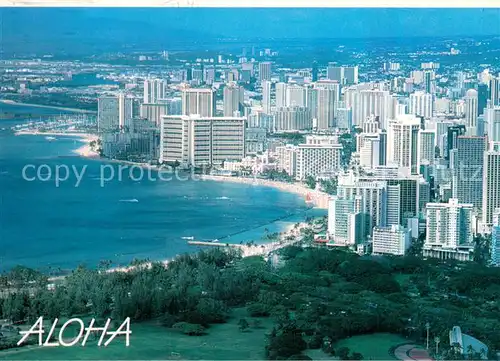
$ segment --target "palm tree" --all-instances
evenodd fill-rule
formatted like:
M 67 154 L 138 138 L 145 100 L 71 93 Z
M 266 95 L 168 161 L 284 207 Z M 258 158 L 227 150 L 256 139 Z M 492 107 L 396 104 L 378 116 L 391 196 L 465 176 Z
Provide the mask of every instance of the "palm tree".
M 473 359 L 474 351 L 473 347 L 471 346 L 473 345 L 468 345 L 467 350 L 468 357 L 471 361 Z

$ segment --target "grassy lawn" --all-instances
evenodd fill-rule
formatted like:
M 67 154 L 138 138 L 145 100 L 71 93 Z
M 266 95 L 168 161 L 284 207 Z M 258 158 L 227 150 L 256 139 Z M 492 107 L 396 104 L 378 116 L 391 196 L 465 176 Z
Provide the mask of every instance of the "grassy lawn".
M 257 329 L 251 327 L 245 332 L 240 332 L 237 324 L 240 318 L 245 317 L 252 326 L 252 318 L 247 316 L 246 309 L 235 309 L 228 324 L 213 325 L 205 336 L 188 336 L 161 326 L 157 322 L 131 323 L 130 347 L 125 347 L 125 337 L 116 337 L 108 347 L 96 347 L 97 341 L 89 341 L 85 347 L 78 346 L 68 347 L 47 347 L 29 346 L 15 350 L 0 351 L 0 359 L 19 360 L 66 360 L 71 359 L 94 360 L 111 360 L 178 359 L 190 359 L 194 360 L 205 359 L 228 360 L 265 359 L 264 350 L 266 338 L 265 333 L 271 329 L 272 325 L 271 320 L 261 319 L 261 327 Z M 72 337 L 69 331 L 67 336 Z
M 353 352 L 358 352 L 362 354 L 365 360 L 385 360 L 396 359 L 390 355 L 389 350 L 393 347 L 397 345 L 410 342 L 411 340 L 405 338 L 399 335 L 387 333 L 376 333 L 369 335 L 355 336 L 340 341 L 335 344 L 335 349 L 342 347 L 348 347 Z

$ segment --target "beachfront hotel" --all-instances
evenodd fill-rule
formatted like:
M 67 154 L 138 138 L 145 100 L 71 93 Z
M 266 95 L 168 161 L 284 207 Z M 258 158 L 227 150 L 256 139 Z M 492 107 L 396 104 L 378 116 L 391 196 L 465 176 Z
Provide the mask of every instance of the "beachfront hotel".
M 132 126 L 133 112 L 133 99 L 123 93 L 121 93 L 116 96 L 102 96 L 98 98 L 98 112 L 97 116 L 98 132 L 100 133 L 112 131 L 116 131 L 120 129 L 127 129 L 131 130 Z
M 289 144 L 275 148 L 278 158 L 278 170 L 285 171 L 291 176 L 299 180 L 303 180 L 310 176 L 315 177 L 337 173 L 341 167 L 341 161 L 342 145 L 338 143 L 338 137 L 329 135 L 308 135 L 306 139 L 305 143 L 297 145 L 298 146 Z
M 219 165 L 228 160 L 242 160 L 245 156 L 245 118 L 235 117 L 204 117 L 197 115 L 190 116 L 162 116 L 160 143 L 160 162 L 173 163 L 177 162 L 184 167 L 197 167 L 207 165 Z
M 324 174 L 337 172 L 341 167 L 341 161 L 342 145 L 338 143 L 338 136 L 328 136 L 312 135 L 306 137 L 306 143 L 298 145 L 297 149 L 296 180 L 303 180 L 308 176 L 316 177 Z

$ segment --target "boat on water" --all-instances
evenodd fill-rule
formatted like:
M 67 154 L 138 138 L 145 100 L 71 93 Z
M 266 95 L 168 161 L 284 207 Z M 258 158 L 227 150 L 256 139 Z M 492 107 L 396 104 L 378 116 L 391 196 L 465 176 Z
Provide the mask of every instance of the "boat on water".
M 210 242 L 214 243 L 219 242 L 219 240 L 217 239 L 215 239 Z
M 122 202 L 135 203 L 139 202 L 139 200 L 137 199 L 122 199 L 118 201 Z
M 57 139 L 55 137 L 47 136 L 44 138 L 49 141 L 53 141 Z
M 194 240 L 194 237 L 192 236 L 189 236 L 185 237 L 180 237 L 184 240 Z

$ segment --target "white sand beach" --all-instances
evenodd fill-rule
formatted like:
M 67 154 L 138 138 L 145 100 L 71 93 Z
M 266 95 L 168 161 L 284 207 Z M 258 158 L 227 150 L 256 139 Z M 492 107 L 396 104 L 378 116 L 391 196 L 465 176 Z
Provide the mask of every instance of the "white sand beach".
M 17 135 L 35 135 L 54 136 L 58 136 L 65 137 L 63 136 L 74 137 L 78 137 L 78 141 L 85 143 L 86 144 L 72 151 L 82 157 L 93 158 L 99 157 L 99 154 L 90 147 L 90 142 L 98 140 L 98 136 L 94 134 L 83 133 L 73 132 L 49 132 L 27 131 L 19 131 L 14 134 Z
M 242 257 L 262 256 L 266 257 L 273 252 L 282 248 L 292 245 L 300 240 L 300 232 L 301 228 L 307 227 L 307 223 L 301 222 L 298 227 L 291 225 L 287 226 L 285 230 L 280 233 L 279 240 L 260 244 L 243 245 L 239 244 L 230 244 L 227 246 L 223 241 L 213 246 L 220 246 L 223 248 L 233 248 L 240 249 Z M 119 272 L 129 272 L 137 269 L 138 268 L 150 268 L 154 262 L 147 262 L 142 264 L 122 267 L 114 267 L 105 271 L 106 273 Z M 66 276 L 62 275 L 60 276 L 49 277 L 49 282 L 52 283 L 63 280 Z M 165 267 L 168 267 L 169 263 L 176 259 L 176 258 L 165 260 L 159 262 Z M 287 240 L 287 236 L 294 236 L 293 240 Z
M 203 176 L 204 180 L 220 181 L 262 186 L 272 187 L 283 191 L 300 195 L 307 199 L 318 208 L 323 209 L 328 209 L 328 203 L 330 196 L 326 193 L 316 190 L 309 189 L 304 184 L 278 182 L 270 180 L 238 177 L 224 176 L 208 176 Z

